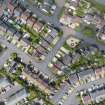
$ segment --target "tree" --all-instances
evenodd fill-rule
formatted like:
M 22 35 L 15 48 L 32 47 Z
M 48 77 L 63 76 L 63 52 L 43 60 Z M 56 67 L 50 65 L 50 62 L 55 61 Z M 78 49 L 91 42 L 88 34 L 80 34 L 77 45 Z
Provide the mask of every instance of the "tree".
M 17 57 L 17 52 L 16 54 L 15 52 L 11 54 L 12 59 L 15 60 Z

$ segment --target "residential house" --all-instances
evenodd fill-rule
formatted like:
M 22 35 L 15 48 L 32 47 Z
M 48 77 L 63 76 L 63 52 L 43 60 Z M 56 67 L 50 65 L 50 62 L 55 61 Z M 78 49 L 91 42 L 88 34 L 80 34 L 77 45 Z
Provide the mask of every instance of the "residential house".
M 69 83 L 74 87 L 75 87 L 79 86 L 80 82 L 79 84 L 79 79 L 77 74 L 75 73 L 76 74 L 71 74 L 69 79 Z
M 79 80 L 81 83 L 86 83 L 92 81 L 96 80 L 95 79 L 95 73 L 93 69 L 87 69 L 89 70 L 84 70 L 79 72 L 78 74 Z
M 95 24 L 96 28 L 101 29 L 105 22 L 103 17 L 99 14 L 89 13 L 85 14 L 85 15 L 83 19 L 83 21 L 87 23 L 88 24 Z
M 21 20 L 25 22 L 26 23 L 28 19 L 29 19 L 31 15 L 29 11 L 27 11 L 27 10 L 23 12 L 21 16 Z
M 81 55 L 78 53 L 74 53 L 76 52 L 72 53 L 72 64 L 76 62 L 77 60 L 78 62 Z
M 69 10 L 72 14 L 74 14 L 76 10 L 79 5 L 80 0 L 70 0 L 65 4 L 65 8 Z
M 42 23 L 38 21 L 34 24 L 33 29 L 37 32 L 42 32 L 40 31 L 44 28 L 43 25 L 44 27 L 43 23 Z
M 19 18 L 21 17 L 19 16 L 21 16 L 23 12 L 21 8 L 19 7 L 15 9 L 14 10 L 14 17 Z
M 11 28 L 10 27 L 7 31 L 7 34 L 13 37 L 17 31 L 15 29 Z
M 23 49 L 25 49 L 29 47 L 30 45 L 30 41 L 26 38 L 22 38 L 19 43 L 21 47 L 22 45 Z
M 11 61 L 11 66 L 9 72 L 13 73 L 17 73 L 16 72 L 18 68 L 18 63 L 14 61 L 12 63 Z
M 29 105 L 44 105 L 44 103 L 42 99 L 38 100 L 36 100 L 30 103 L 32 104 Z
M 35 25 L 36 19 L 31 16 L 27 21 L 27 25 L 30 27 L 33 27 L 34 23 Z
M 3 28 L 0 24 L 0 31 L 1 35 L 4 33 L 2 29 Z
M 7 7 L 9 9 L 9 13 L 11 17 L 13 13 L 15 8 L 10 2 L 8 2 Z
M 62 59 L 63 63 L 66 65 L 71 65 L 72 61 L 72 55 L 70 54 L 65 54 L 63 58 Z
M 3 8 L 1 4 L 0 5 L 0 16 L 4 15 L 3 14 Z
M 97 34 L 97 37 L 103 41 L 105 41 L 105 22 L 104 24 Z
M 63 71 L 65 66 L 63 62 L 58 58 L 56 59 L 58 59 L 56 63 L 54 63 L 54 68 L 55 66 L 58 70 L 62 70 Z
M 96 28 L 101 29 L 105 22 L 104 17 L 100 14 L 95 14 L 94 18 L 93 22 L 94 20 L 94 24 L 96 24 Z
M 96 79 L 99 79 L 103 77 L 104 73 L 103 74 L 103 69 L 101 68 L 97 68 L 96 70 L 95 68 L 95 73 Z
M 22 100 L 28 96 L 28 94 L 24 88 L 20 90 L 18 90 L 14 95 L 14 93 L 6 100 L 5 105 L 13 105 L 17 103 Z
M 46 40 L 48 39 L 43 40 L 41 41 L 41 45 L 47 49 L 49 47 L 50 43 L 51 42 Z
M 29 105 L 43 105 L 39 102 L 33 102 Z
M 53 1 L 54 0 L 46 0 L 48 1 L 44 1 L 41 5 L 40 7 L 41 11 L 42 11 L 48 14 L 53 14 L 56 8 L 56 6 Z
M 60 19 L 60 23 L 62 23 L 64 25 L 69 26 L 69 24 L 71 24 L 73 18 L 68 14 L 66 12 L 65 15 L 64 13 Z
M 52 35 L 50 36 L 54 38 L 58 35 L 58 31 L 56 29 L 52 28 L 50 33 L 48 34 Z
M 2 32 L 6 33 L 5 32 L 10 28 L 4 23 L 3 23 L 0 25 L 1 27 Z
M 54 39 L 50 36 L 52 35 L 47 35 L 49 36 L 45 37 L 45 40 L 49 45 L 50 46 L 53 40 Z
M 43 46 L 38 46 L 36 50 L 37 53 L 38 51 L 38 55 L 46 55 L 47 53 L 47 52 L 46 48 L 42 47 Z
M 78 53 L 84 56 L 88 56 L 90 54 L 95 54 L 95 52 L 99 49 L 97 47 L 93 45 L 94 46 L 90 45 L 92 46 L 86 47 L 82 46 L 81 48 L 77 50 Z
M 94 23 L 93 22 L 94 15 L 89 13 L 85 14 L 85 15 L 83 19 L 83 21 L 87 23 L 88 24 Z
M 102 70 L 103 74 L 102 77 L 105 77 L 105 65 L 103 68 L 102 66 Z
M 91 54 L 93 54 L 97 52 L 98 51 L 98 47 L 93 45 L 89 46 L 90 55 Z
M 4 102 L 0 102 L 0 105 L 5 105 L 5 103 Z
M 40 88 L 40 89 L 46 91 L 44 92 L 50 93 L 51 92 L 51 88 L 48 86 L 49 80 L 50 79 L 46 78 L 46 76 L 40 72 L 33 70 L 35 69 L 31 67 L 27 67 L 23 73 L 23 74 L 27 79 L 27 81 L 33 81 L 31 82 Z M 47 79 L 47 82 L 44 80 Z
M 89 94 L 85 94 L 85 96 L 83 93 L 82 97 L 82 101 L 84 105 L 90 105 L 92 102 L 91 98 Z
M 71 16 L 70 14 L 66 13 L 64 14 L 63 15 L 60 19 L 60 23 L 69 27 L 73 28 L 73 29 L 77 27 L 77 25 L 78 27 L 81 22 L 81 19 L 78 17 Z
M 21 37 L 21 34 L 18 32 L 16 32 L 13 38 L 13 40 L 19 41 Z
M 93 102 L 98 103 L 101 101 L 103 101 L 105 98 L 105 86 L 100 86 L 99 88 L 94 91 L 90 92 L 90 95 Z

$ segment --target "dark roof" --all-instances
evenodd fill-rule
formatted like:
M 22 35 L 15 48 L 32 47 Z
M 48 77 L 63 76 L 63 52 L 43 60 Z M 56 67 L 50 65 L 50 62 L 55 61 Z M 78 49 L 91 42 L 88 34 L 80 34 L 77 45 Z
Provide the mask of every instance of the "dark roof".
M 4 102 L 0 102 L 0 105 L 5 105 L 5 103 Z
M 56 29 L 52 29 L 50 34 L 54 39 L 58 34 L 58 33 Z
M 92 70 L 94 69 L 87 69 L 89 70 L 84 70 L 78 73 L 78 76 L 83 79 L 83 78 L 88 76 L 91 75 L 95 75 L 94 71 Z
M 34 102 L 30 105 L 42 105 L 38 102 Z
M 69 80 L 71 84 L 75 84 L 78 80 L 79 81 L 77 74 L 74 74 L 70 75 L 70 76 Z
M 33 105 L 42 105 L 38 102 L 37 102 Z
M 30 41 L 26 38 L 22 38 L 22 39 L 26 44 L 30 45 Z
M 63 57 L 63 60 L 64 64 L 68 65 L 71 64 L 72 58 L 72 56 L 68 54 L 64 54 L 66 55 Z

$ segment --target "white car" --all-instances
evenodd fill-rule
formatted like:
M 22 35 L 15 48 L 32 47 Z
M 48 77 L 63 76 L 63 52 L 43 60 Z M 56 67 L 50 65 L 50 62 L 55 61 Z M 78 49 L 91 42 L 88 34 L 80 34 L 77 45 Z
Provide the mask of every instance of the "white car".
M 58 102 L 58 105 L 63 105 L 63 103 L 62 102 Z

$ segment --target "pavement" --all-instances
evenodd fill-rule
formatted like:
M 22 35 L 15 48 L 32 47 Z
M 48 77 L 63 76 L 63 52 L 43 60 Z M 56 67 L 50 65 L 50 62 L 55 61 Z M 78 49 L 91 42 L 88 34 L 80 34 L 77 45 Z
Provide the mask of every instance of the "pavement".
M 87 84 L 83 84 L 73 89 L 73 90 L 68 96 L 65 100 L 63 104 L 64 105 L 79 105 L 79 101 L 76 97 L 76 95 L 79 91 L 84 90 L 86 90 L 90 88 L 94 85 L 98 86 L 97 85 L 105 84 L 105 78 L 101 78 L 103 79 L 94 80 L 96 81 L 88 82 Z M 59 91 L 59 92 L 56 93 L 54 97 L 52 97 L 52 101 L 53 99 L 56 103 L 58 105 L 57 103 L 61 101 L 62 98 L 68 90 L 69 90 L 70 86 L 68 83 L 64 83 L 62 87 Z
M 23 6 L 28 8 L 30 10 L 35 14 L 36 14 L 37 17 L 41 20 L 45 21 L 46 23 L 50 23 L 51 24 L 55 27 L 59 27 L 60 25 L 59 20 L 59 16 L 60 12 L 62 9 L 65 3 L 65 0 L 59 0 L 62 2 L 59 2 L 56 0 L 57 4 L 58 2 L 57 7 L 53 15 L 52 16 L 48 16 L 46 15 L 39 9 L 34 5 L 34 2 L 32 6 L 32 4 L 30 4 L 29 0 L 25 0 L 25 3 L 24 1 L 20 1 Z
M 33 57 L 27 54 L 20 49 L 16 47 L 16 46 L 11 43 L 8 42 L 5 38 L 1 36 L 0 39 L 0 43 L 1 43 L 7 46 L 8 49 L 7 50 L 0 58 L 0 65 L 3 65 L 5 61 L 9 58 L 11 53 L 16 52 L 17 52 L 19 56 L 20 56 L 24 63 L 29 63 L 29 61 L 32 61 L 32 64 L 38 68 L 39 68 L 40 71 L 50 77 L 51 77 L 54 75 L 50 72 L 51 71 L 44 67 L 46 66 L 42 64 L 44 63 L 39 64 L 41 63 L 37 63 Z
M 6 50 L 0 57 L 0 66 L 1 68 L 3 64 L 4 66 L 5 61 L 9 58 L 12 52 L 13 51 L 11 51 L 7 49 Z
M 49 94 L 51 93 L 51 90 L 46 86 L 42 83 L 41 83 L 39 79 L 39 81 L 36 79 L 35 79 L 30 75 L 23 71 L 22 73 L 27 79 L 28 80 L 32 81 L 33 84 L 39 87 L 39 89 Z
M 95 0 L 102 4 L 105 4 L 105 0 Z

